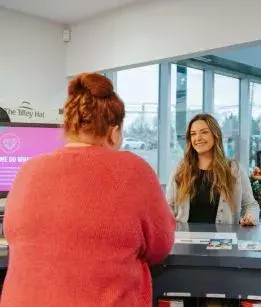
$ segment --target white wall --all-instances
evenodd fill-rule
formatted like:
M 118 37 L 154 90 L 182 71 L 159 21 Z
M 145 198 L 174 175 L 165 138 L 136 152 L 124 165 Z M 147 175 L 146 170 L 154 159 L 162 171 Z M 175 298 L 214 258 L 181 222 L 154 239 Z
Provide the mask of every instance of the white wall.
M 42 118 L 23 116 L 17 116 L 18 112 L 10 118 L 14 121 L 51 121 L 56 115 L 56 109 L 61 106 L 64 101 L 66 80 L 65 61 L 65 46 L 62 38 L 63 26 L 42 19 L 29 16 L 0 8 L 0 106 L 7 108 L 17 108 L 23 100 L 31 102 L 31 106 L 36 110 L 44 111 L 46 116 Z
M 261 39 L 261 21 L 260 17 L 261 5 L 261 0 L 159 0 L 124 8 L 105 15 L 100 16 L 89 21 L 72 27 L 72 41 L 67 47 L 67 75 L 73 75 L 82 71 L 91 71 L 107 69 L 162 59 L 176 57 L 207 50 L 219 48 L 236 44 L 240 44 Z

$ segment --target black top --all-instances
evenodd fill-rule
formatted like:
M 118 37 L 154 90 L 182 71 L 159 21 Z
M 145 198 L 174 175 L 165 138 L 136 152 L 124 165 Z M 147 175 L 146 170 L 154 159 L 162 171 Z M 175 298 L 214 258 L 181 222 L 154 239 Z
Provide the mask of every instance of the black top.
M 220 196 L 218 192 L 214 192 L 214 199 L 211 203 L 210 198 L 210 191 L 212 183 L 208 171 L 200 170 L 199 176 L 195 182 L 196 190 L 196 194 L 194 198 L 190 200 L 190 211 L 189 218 L 188 222 L 193 223 L 215 223 Z

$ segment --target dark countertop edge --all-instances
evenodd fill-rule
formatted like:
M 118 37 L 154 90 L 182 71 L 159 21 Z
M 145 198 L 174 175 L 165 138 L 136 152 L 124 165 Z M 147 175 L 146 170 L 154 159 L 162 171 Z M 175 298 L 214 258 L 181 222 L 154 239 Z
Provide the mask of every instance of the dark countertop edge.
M 191 267 L 212 267 L 224 268 L 247 269 L 261 269 L 261 258 L 246 257 L 220 256 L 186 255 L 170 255 L 159 264 L 162 266 L 167 266 L 172 267 L 170 266 Z

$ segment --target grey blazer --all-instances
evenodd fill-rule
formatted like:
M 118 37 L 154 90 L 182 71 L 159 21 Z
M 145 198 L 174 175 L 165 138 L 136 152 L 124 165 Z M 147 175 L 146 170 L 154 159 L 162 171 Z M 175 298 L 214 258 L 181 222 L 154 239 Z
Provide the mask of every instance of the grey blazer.
M 233 161 L 231 164 L 231 170 L 237 179 L 236 185 L 234 193 L 234 199 L 236 211 L 232 212 L 229 205 L 225 200 L 221 194 L 220 198 L 217 213 L 216 220 L 216 224 L 235 224 L 239 223 L 240 217 L 248 213 L 256 220 L 256 223 L 259 223 L 259 217 L 260 209 L 258 204 L 256 200 L 254 199 L 249 179 L 247 174 L 240 165 Z M 185 198 L 183 202 L 179 204 L 175 204 L 174 201 L 176 197 L 176 185 L 173 179 L 176 172 L 175 169 L 171 175 L 167 186 L 166 193 L 167 202 L 168 202 L 174 212 L 177 221 L 187 223 L 189 218 L 190 204 L 190 199 L 189 195 Z

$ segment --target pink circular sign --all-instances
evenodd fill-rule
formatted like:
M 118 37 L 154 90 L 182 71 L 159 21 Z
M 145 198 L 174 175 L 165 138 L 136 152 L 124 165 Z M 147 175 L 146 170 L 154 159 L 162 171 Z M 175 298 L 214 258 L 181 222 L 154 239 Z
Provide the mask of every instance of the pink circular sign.
M 18 136 L 12 133 L 6 133 L 0 137 L 0 149 L 4 152 L 8 154 L 13 153 L 17 150 L 19 149 L 20 143 L 21 142 Z

